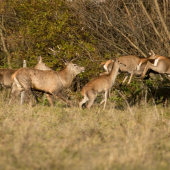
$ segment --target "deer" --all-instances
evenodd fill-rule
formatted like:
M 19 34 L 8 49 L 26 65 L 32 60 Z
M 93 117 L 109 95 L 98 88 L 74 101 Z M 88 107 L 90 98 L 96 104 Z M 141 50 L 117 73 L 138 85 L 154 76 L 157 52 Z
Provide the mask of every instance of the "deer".
M 149 60 L 147 63 L 144 70 L 142 75 L 141 77 L 142 79 L 146 76 L 145 75 L 148 71 L 150 69 L 158 73 L 168 74 L 169 77 L 170 73 L 170 58 L 158 55 L 157 55 L 155 60 L 154 63 L 151 63 Z
M 104 103 L 104 108 L 102 109 L 105 109 L 108 95 L 109 91 L 112 87 L 113 86 L 115 81 L 118 74 L 119 69 L 122 65 L 117 59 L 112 66 L 112 70 L 108 74 L 102 75 L 98 77 L 93 79 L 84 86 L 81 92 L 81 94 L 84 98 L 79 102 L 79 108 L 82 109 L 82 105 L 88 101 L 87 108 L 88 109 L 90 109 L 94 101 L 97 96 L 98 93 L 105 92 L 105 96 L 103 100 L 101 101 L 99 105 L 102 105 L 100 104 Z
M 7 88 L 11 88 L 13 82 L 11 78 L 11 75 L 15 73 L 18 69 L 0 69 L 0 85 L 3 87 Z
M 152 49 L 149 54 L 150 56 L 147 58 L 141 58 L 138 60 L 137 65 L 131 72 L 131 74 L 128 84 L 129 85 L 134 74 L 139 76 L 142 75 L 143 72 L 148 61 L 151 61 L 149 62 L 154 63 L 156 58 L 157 58 L 157 54 L 156 56 L 155 54 Z M 149 75 L 148 76 L 149 78 Z
M 12 76 L 15 72 L 19 70 L 20 69 L 0 69 L 0 77 L 2 78 L 1 81 L 1 85 L 4 87 L 8 88 L 12 88 L 12 86 L 16 86 L 15 82 L 13 81 Z M 35 69 L 44 70 L 51 70 L 51 68 L 46 65 L 42 60 L 42 57 L 40 56 L 38 56 L 38 61 L 35 67 L 34 67 Z M 48 94 L 46 95 L 48 100 L 51 105 L 52 101 L 52 100 Z M 34 94 L 35 99 L 37 102 L 38 104 L 38 101 L 34 92 L 32 90 L 33 96 Z M 3 73 L 5 74 L 2 74 Z
M 76 64 L 72 63 L 77 57 L 69 61 L 62 59 L 66 65 L 65 68 L 59 71 L 47 70 L 39 70 L 32 68 L 22 68 L 15 72 L 12 76 L 13 79 L 16 84 L 15 88 L 12 88 L 12 96 L 11 100 L 13 101 L 24 89 L 25 93 L 25 101 L 29 102 L 29 98 L 31 91 L 32 88 L 36 90 L 42 91 L 59 98 L 65 102 L 70 106 L 73 107 L 69 100 L 68 100 L 63 96 L 62 92 L 64 88 L 68 88 L 71 84 L 76 75 L 85 71 L 85 68 Z M 56 51 L 52 49 L 51 49 L 54 55 L 56 55 Z
M 12 84 L 13 84 L 13 80 L 11 78 L 12 74 L 13 74 L 19 69 L 0 69 L 0 85 L 6 88 L 11 88 Z M 50 68 L 42 61 L 42 57 L 40 55 L 38 58 L 38 62 L 34 68 L 36 69 L 45 70 L 51 70 L 51 68 Z
M 133 71 L 135 69 L 137 62 L 140 58 L 138 56 L 132 55 L 128 55 L 130 56 L 123 56 L 118 58 L 118 61 L 124 64 L 125 65 L 121 67 L 119 72 L 127 72 L 127 74 L 124 79 L 122 83 L 123 84 L 125 83 L 128 77 Z M 104 75 L 108 74 L 111 70 L 112 66 L 114 63 L 114 61 L 110 60 L 105 61 L 107 62 L 103 62 L 99 65 L 105 65 L 103 66 L 106 71 L 107 72 L 101 73 L 100 74 L 100 75 Z M 128 83 L 129 84 L 132 78 L 132 75 Z
M 125 83 L 129 75 L 130 75 L 130 76 L 129 80 L 127 84 L 129 85 L 131 81 L 134 74 L 139 75 L 141 75 L 142 74 L 147 61 L 155 62 L 154 61 L 155 57 L 156 59 L 155 53 L 151 50 L 152 51 L 148 54 L 151 55 L 147 58 L 139 58 L 139 57 L 135 55 L 123 56 L 118 58 L 118 62 L 119 61 L 125 65 L 126 66 L 124 66 L 120 68 L 120 72 L 127 72 L 127 73 L 122 83 L 123 84 Z M 105 72 L 100 74 L 100 75 L 107 74 L 110 72 L 110 68 L 113 64 L 113 60 L 111 63 L 111 60 L 107 60 L 109 61 L 103 62 L 99 65 L 103 65 L 104 63 L 104 69 L 107 71 Z

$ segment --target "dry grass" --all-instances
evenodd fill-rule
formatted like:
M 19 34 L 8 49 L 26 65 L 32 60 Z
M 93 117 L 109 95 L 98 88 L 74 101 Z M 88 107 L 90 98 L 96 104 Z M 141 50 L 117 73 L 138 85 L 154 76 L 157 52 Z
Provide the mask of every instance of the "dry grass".
M 92 111 L 84 110 L 82 111 L 77 108 L 72 109 L 59 106 L 51 107 L 39 105 L 34 107 L 26 106 L 9 106 L 1 98 L 0 103 L 0 169 L 7 170 L 11 170 L 15 169 L 20 170 L 34 169 L 65 170 L 95 170 L 132 169 L 136 170 L 143 169 L 152 170 L 159 169 L 170 169 L 170 108 L 166 108 L 151 106 L 138 106 L 131 108 L 131 112 L 128 110 L 122 111 L 109 107 L 104 111 L 100 110 L 94 105 Z

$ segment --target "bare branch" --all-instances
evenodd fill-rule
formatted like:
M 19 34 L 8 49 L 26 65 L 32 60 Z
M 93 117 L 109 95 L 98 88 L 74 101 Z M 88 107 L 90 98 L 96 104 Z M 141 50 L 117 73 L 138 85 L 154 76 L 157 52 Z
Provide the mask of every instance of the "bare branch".
M 157 0 L 154 0 L 157 12 L 159 16 L 163 27 L 170 41 L 170 33 L 167 27 L 166 23 L 165 23 L 161 13 L 160 10 Z
M 147 17 L 152 25 L 153 28 L 156 34 L 158 35 L 162 42 L 163 42 L 163 40 L 161 36 L 156 28 L 156 27 L 153 21 L 149 15 L 144 5 L 143 6 L 143 2 L 140 0 L 138 0 L 138 1 L 142 8 L 144 12 L 144 13 Z
M 0 29 L 0 34 L 1 40 L 3 47 L 3 49 L 7 56 L 7 60 L 9 68 L 11 68 L 11 57 L 9 51 L 8 51 L 5 43 L 3 31 L 4 25 L 3 21 L 4 23 L 3 16 L 2 14 L 1 26 Z

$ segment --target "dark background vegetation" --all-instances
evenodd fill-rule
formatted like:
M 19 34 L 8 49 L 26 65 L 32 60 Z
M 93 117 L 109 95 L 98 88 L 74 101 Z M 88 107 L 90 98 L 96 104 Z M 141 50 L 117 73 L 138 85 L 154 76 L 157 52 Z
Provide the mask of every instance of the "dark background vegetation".
M 59 70 L 63 67 L 63 63 L 58 59 L 48 53 L 48 47 L 54 47 L 57 51 L 57 46 L 61 45 L 61 51 L 58 57 L 62 57 L 66 55 L 68 59 L 74 58 L 77 52 L 80 56 L 76 63 L 86 67 L 86 71 L 78 76 L 73 84 L 79 92 L 83 85 L 103 71 L 100 64 L 103 61 L 125 55 L 137 55 L 141 57 L 148 57 L 148 52 L 152 49 L 157 54 L 165 56 L 170 56 L 170 8 L 170 4 L 169 0 L 112 0 L 95 1 L 75 0 L 70 1 L 62 0 L 16 0 L 10 1 L 4 0 L 0 0 L 0 68 L 20 68 L 24 59 L 26 58 L 28 67 L 33 67 L 37 61 L 37 56 L 41 55 L 45 63 L 55 70 Z M 168 97 L 169 90 L 167 87 L 169 83 L 168 77 L 160 75 L 157 76 L 153 75 L 152 78 L 144 82 L 139 79 L 135 78 L 129 87 L 119 87 L 118 84 L 123 80 L 123 73 L 117 78 L 115 87 L 121 90 L 131 104 L 140 102 L 141 98 L 147 95 L 155 98 L 157 102 L 164 100 Z M 113 92 L 119 95 L 119 93 Z

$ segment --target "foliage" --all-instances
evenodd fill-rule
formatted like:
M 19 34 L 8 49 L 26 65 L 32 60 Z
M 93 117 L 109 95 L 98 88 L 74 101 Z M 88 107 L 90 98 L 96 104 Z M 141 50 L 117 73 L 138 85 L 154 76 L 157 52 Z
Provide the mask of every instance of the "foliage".
M 86 67 L 86 71 L 77 77 L 71 88 L 73 90 L 81 89 L 88 81 L 97 76 L 104 70 L 98 65 L 103 61 L 123 55 L 136 54 L 146 57 L 151 48 L 157 54 L 166 55 L 170 55 L 169 46 L 169 31 L 164 28 L 169 28 L 169 1 L 158 1 L 158 8 L 156 5 L 157 0 L 153 4 L 151 0 L 147 1 L 121 0 L 123 1 L 113 0 L 114 1 L 107 0 L 103 3 L 98 3 L 95 1 L 81 1 L 77 0 L 73 1 L 57 0 L 37 0 L 27 0 L 23 1 L 17 0 L 9 1 L 5 0 L 0 2 L 0 29 L 2 33 L 0 44 L 0 68 L 6 68 L 10 66 L 13 68 L 18 68 L 22 67 L 22 61 L 26 58 L 28 67 L 34 67 L 36 62 L 37 56 L 41 55 L 44 62 L 54 70 L 59 70 L 64 67 L 62 61 L 58 59 L 66 56 L 68 60 L 73 59 L 78 52 L 79 58 L 75 62 L 80 65 Z M 164 77 L 165 81 L 159 81 L 159 76 L 153 80 L 149 80 L 144 84 L 135 79 L 129 87 L 116 87 L 121 90 L 129 102 L 134 104 L 141 99 L 146 88 L 153 96 L 157 95 L 158 101 L 163 100 L 165 91 L 156 87 L 168 85 L 169 80 Z M 61 48 L 60 53 L 57 53 L 57 58 L 49 53 L 49 47 L 54 48 L 58 51 L 58 44 Z M 121 76 L 115 80 L 120 83 L 122 78 Z M 159 12 L 159 8 L 164 20 L 164 25 Z M 3 46 L 2 38 L 5 43 Z M 4 45 L 6 46 L 7 51 L 5 50 Z M 148 86 L 155 86 L 151 88 Z

